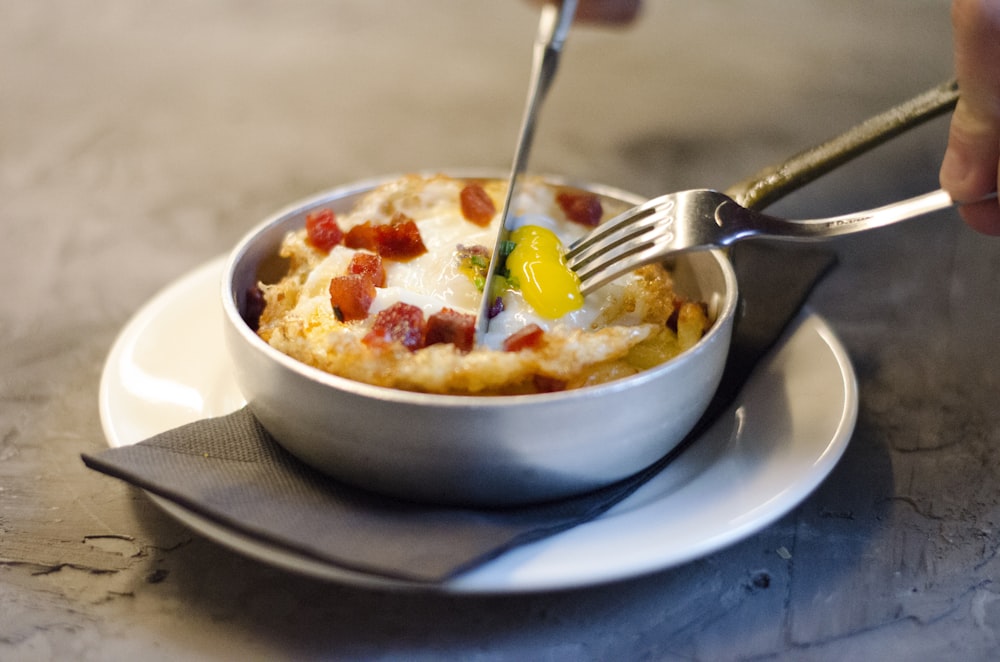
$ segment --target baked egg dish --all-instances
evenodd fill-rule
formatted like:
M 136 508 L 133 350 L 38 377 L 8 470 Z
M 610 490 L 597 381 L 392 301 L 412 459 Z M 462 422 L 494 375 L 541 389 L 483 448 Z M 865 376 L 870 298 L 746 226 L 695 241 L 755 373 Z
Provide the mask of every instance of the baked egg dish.
M 507 182 L 500 180 L 408 175 L 374 188 L 345 214 L 319 208 L 306 215 L 305 227 L 286 234 L 279 255 L 287 260 L 287 272 L 276 283 L 260 284 L 249 296 L 247 320 L 265 342 L 295 359 L 329 373 L 378 386 L 440 394 L 481 395 L 527 394 L 578 388 L 624 378 L 663 363 L 695 344 L 712 324 L 706 304 L 679 296 L 668 269 L 658 264 L 643 267 L 582 296 L 578 280 L 561 259 L 567 245 L 625 208 L 607 209 L 608 203 L 593 193 L 529 178 L 512 204 L 513 231 L 506 246 L 494 247 Z M 476 343 L 475 327 L 490 258 L 498 248 L 506 265 L 491 293 L 489 332 Z

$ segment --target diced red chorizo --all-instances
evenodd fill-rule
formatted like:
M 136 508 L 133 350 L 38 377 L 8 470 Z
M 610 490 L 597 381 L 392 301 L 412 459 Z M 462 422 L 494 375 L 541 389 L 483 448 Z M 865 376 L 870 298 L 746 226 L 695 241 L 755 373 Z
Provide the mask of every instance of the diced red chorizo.
M 536 374 L 533 377 L 533 383 L 536 390 L 540 393 L 545 393 L 561 391 L 566 389 L 567 382 L 558 378 Z
M 361 275 L 369 278 L 375 287 L 385 287 L 386 279 L 386 273 L 380 256 L 372 253 L 357 252 L 353 255 L 347 269 L 347 273 Z
M 398 342 L 412 351 L 422 348 L 424 344 L 426 326 L 422 310 L 418 307 L 402 302 L 398 302 L 381 311 L 376 315 L 371 331 L 363 338 L 363 342 L 370 346 L 376 346 Z
M 375 287 L 370 278 L 357 274 L 342 275 L 331 279 L 329 289 L 331 304 L 338 318 L 342 321 L 353 321 L 365 319 L 376 295 Z
M 495 204 L 482 185 L 476 182 L 470 182 L 464 186 L 460 193 L 460 202 L 462 214 L 465 219 L 479 226 L 485 226 L 489 224 L 496 212 Z
M 543 329 L 536 324 L 529 324 L 506 338 L 503 342 L 503 350 L 509 352 L 514 352 L 539 346 L 542 340 L 544 333 Z
M 373 224 L 369 220 L 351 227 L 347 232 L 344 238 L 344 243 L 348 248 L 357 249 L 362 249 L 372 251 L 376 251 L 376 238 Z
M 600 199 L 594 194 L 570 189 L 566 189 L 559 192 L 556 197 L 557 202 L 569 220 L 588 227 L 594 227 L 600 223 L 603 213 L 603 209 Z
M 259 329 L 260 323 L 260 318 L 264 311 L 266 306 L 264 295 L 259 285 L 254 285 L 247 288 L 245 295 L 245 301 L 242 313 L 242 317 L 245 323 L 255 332 Z
M 389 224 L 374 225 L 375 239 L 375 252 L 385 258 L 403 261 L 414 258 L 427 252 L 427 249 L 422 240 L 418 227 L 413 219 L 401 213 L 397 213 Z
M 442 343 L 453 343 L 461 352 L 468 352 L 473 348 L 475 333 L 475 316 L 459 312 L 449 308 L 445 308 L 440 311 L 431 315 L 427 320 L 425 342 L 426 346 Z
M 331 209 L 325 208 L 306 214 L 306 229 L 308 241 L 317 249 L 328 253 L 332 248 L 340 243 L 345 235 L 337 223 L 335 214 Z

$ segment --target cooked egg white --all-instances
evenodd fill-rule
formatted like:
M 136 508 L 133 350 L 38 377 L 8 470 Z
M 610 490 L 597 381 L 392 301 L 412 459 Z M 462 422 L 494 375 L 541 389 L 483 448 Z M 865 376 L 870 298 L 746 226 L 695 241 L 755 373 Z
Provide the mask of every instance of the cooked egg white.
M 571 388 L 631 374 L 641 369 L 627 363 L 630 351 L 641 343 L 660 338 L 674 301 L 670 277 L 661 267 L 649 267 L 619 279 L 588 295 L 580 308 L 553 320 L 538 314 L 516 290 L 504 293 L 504 311 L 492 319 L 483 344 L 464 354 L 451 345 L 434 345 L 412 352 L 401 347 L 373 349 L 361 342 L 376 314 L 399 301 L 420 307 L 428 317 L 446 307 L 476 316 L 482 294 L 456 258 L 457 247 L 485 246 L 492 250 L 499 214 L 484 228 L 463 218 L 458 200 L 465 181 L 441 175 L 430 177 L 408 176 L 382 186 L 367 195 L 350 213 L 338 216 L 338 223 L 345 232 L 358 223 L 386 223 L 399 211 L 415 220 L 428 252 L 408 261 L 383 260 L 387 287 L 378 288 L 367 320 L 340 323 L 334 316 L 329 299 L 329 281 L 345 272 L 355 250 L 338 245 L 325 255 L 308 244 L 304 230 L 288 234 L 281 254 L 292 259 L 289 274 L 278 284 L 263 287 L 267 306 L 260 325 L 260 335 L 278 349 L 300 360 L 333 373 L 374 384 L 439 393 L 510 393 L 534 391 L 539 377 L 562 383 Z M 539 181 L 530 183 L 514 208 L 521 221 L 553 230 L 565 244 L 588 230 L 566 219 L 555 201 L 556 189 Z M 531 323 L 547 331 L 543 346 L 518 352 L 501 351 L 504 339 Z M 502 206 L 505 183 L 491 180 L 482 183 L 498 209 Z

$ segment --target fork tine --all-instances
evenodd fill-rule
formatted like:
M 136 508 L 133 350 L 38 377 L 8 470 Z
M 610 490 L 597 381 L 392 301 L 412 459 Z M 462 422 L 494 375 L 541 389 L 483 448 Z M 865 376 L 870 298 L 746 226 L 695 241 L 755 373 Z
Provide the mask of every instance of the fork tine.
M 588 234 L 574 242 L 570 245 L 566 255 L 567 260 L 580 260 L 580 255 L 594 251 L 598 246 L 607 246 L 621 243 L 621 238 L 637 234 L 639 229 L 649 225 L 640 225 L 641 221 L 657 213 L 662 213 L 665 206 L 673 206 L 673 195 L 667 195 L 648 201 L 621 214 L 603 223 Z
M 625 243 L 633 243 L 642 241 L 643 236 L 656 229 L 657 223 L 656 210 L 652 208 L 637 210 L 626 217 L 618 217 L 608 222 L 607 227 L 601 226 L 600 231 L 596 231 L 586 237 L 578 244 L 574 244 L 566 254 L 567 263 L 574 269 L 579 269 L 613 249 Z
M 602 254 L 603 259 L 598 263 L 576 269 L 581 285 L 581 293 L 585 295 L 616 278 L 643 266 L 662 259 L 669 248 L 670 239 L 653 236 L 649 241 L 635 244 L 622 244 Z
M 566 254 L 567 265 L 577 273 L 581 282 L 581 290 L 584 294 L 627 272 L 656 260 L 667 247 L 664 240 L 670 242 L 671 236 L 663 232 L 663 226 L 672 223 L 672 212 L 676 204 L 676 197 L 672 194 L 651 200 L 606 222 L 570 246 Z

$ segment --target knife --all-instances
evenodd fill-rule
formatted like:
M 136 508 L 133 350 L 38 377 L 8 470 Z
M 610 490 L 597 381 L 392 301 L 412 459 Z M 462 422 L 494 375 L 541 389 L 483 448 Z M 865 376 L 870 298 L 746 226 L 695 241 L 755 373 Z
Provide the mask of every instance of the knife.
M 501 213 L 497 237 L 486 274 L 480 306 L 476 321 L 476 345 L 480 343 L 489 326 L 490 319 L 497 314 L 499 294 L 493 294 L 495 276 L 504 273 L 509 235 L 512 229 L 507 227 L 512 215 L 512 207 L 517 198 L 527 163 L 539 109 L 555 75 L 561 51 L 575 14 L 577 0 L 562 0 L 561 4 L 547 4 L 543 7 L 533 51 L 531 79 L 504 202 Z

